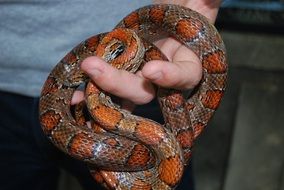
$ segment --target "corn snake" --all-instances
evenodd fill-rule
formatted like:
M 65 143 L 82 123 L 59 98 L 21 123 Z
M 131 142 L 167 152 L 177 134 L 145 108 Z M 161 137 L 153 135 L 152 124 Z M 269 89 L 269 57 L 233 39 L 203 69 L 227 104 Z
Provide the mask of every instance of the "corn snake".
M 221 38 L 214 26 L 209 23 L 206 18 L 194 11 L 177 5 L 168 5 L 164 4 L 143 7 L 131 13 L 120 22 L 112 32 L 93 36 L 79 44 L 58 63 L 48 77 L 43 87 L 40 100 L 40 120 L 43 130 L 48 137 L 59 149 L 72 156 L 89 163 L 92 176 L 104 186 L 109 189 L 174 189 L 178 184 L 182 176 L 185 167 L 190 159 L 193 142 L 205 127 L 217 108 L 224 93 L 227 74 L 225 48 Z M 133 72 L 142 67 L 144 63 L 153 59 L 167 60 L 166 58 L 153 44 L 148 43 L 167 36 L 174 37 L 190 49 L 200 58 L 203 69 L 203 77 L 200 83 L 188 98 L 184 92 L 178 90 L 159 88 L 157 94 L 166 124 L 161 125 L 148 119 L 142 118 L 120 109 L 119 105 L 112 103 L 110 96 L 89 80 L 85 73 L 81 71 L 79 66 L 82 60 L 89 56 L 95 55 L 101 57 L 115 67 Z M 81 84 L 87 82 L 86 88 L 86 103 L 92 119 L 92 127 L 85 126 L 85 118 L 81 123 L 79 118 L 75 119 L 70 110 L 70 103 L 74 92 Z M 128 49 L 138 48 L 134 53 Z

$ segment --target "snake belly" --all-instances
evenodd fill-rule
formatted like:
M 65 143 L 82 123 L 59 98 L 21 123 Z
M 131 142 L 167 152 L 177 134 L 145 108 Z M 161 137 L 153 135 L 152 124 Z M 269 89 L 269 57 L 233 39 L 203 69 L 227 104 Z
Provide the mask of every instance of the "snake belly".
M 85 162 L 90 166 L 90 170 L 95 180 L 102 184 L 106 189 L 131 190 L 150 190 L 175 189 L 182 177 L 183 172 L 191 156 L 193 143 L 203 130 L 218 107 L 225 90 L 227 75 L 227 68 L 225 47 L 219 34 L 215 28 L 205 17 L 190 9 L 178 5 L 156 4 L 143 7 L 129 14 L 110 32 L 93 36 L 79 44 L 60 61 L 51 72 L 43 87 L 40 99 L 40 121 L 44 132 L 54 145 L 69 155 Z M 165 37 L 173 37 L 190 49 L 198 56 L 202 64 L 203 76 L 198 86 L 189 94 L 182 91 L 158 87 L 157 97 L 165 120 L 163 125 L 150 120 L 133 115 L 112 101 L 110 96 L 89 80 L 88 76 L 80 70 L 80 63 L 89 56 L 98 56 L 119 69 L 124 69 L 130 72 L 136 72 L 149 60 L 166 60 L 166 57 L 151 43 Z M 91 117 L 91 126 L 74 118 L 74 114 L 70 110 L 71 99 L 75 90 L 80 86 L 86 83 L 86 103 Z M 134 53 L 131 49 L 135 49 Z

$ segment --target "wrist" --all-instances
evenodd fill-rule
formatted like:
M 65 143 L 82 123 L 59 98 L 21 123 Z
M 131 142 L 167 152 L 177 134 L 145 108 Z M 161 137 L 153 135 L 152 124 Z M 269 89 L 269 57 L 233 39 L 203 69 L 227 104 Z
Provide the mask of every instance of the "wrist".
M 153 3 L 173 4 L 176 4 L 184 6 L 189 8 L 193 10 L 198 12 L 208 18 L 209 21 L 214 24 L 215 21 L 218 13 L 219 7 L 221 3 L 221 0 L 153 0 Z

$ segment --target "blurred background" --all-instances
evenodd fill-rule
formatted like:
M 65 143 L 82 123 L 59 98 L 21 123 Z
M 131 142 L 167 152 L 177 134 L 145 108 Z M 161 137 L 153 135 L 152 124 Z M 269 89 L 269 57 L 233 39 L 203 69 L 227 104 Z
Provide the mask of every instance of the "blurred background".
M 229 68 L 229 76 L 228 87 L 222 103 L 213 120 L 203 134 L 196 143 L 193 162 L 196 190 L 284 190 L 284 92 L 284 0 L 225 0 L 220 10 L 216 25 L 220 31 L 227 49 Z
M 195 144 L 193 160 L 193 171 L 196 190 L 284 190 L 284 66 L 284 0 L 225 0 L 220 10 L 216 25 L 220 31 L 226 45 L 229 65 L 229 78 L 227 91 L 219 109 L 205 131 L 200 137 Z M 60 183 L 60 190 L 81 190 L 76 181 L 66 173 L 62 172 Z

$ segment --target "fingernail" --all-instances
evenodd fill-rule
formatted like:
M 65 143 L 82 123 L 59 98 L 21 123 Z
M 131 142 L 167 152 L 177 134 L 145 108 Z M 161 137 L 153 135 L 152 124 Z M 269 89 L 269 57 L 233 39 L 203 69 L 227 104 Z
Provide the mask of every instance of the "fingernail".
M 155 73 L 149 75 L 148 78 L 152 80 L 156 80 L 162 77 L 162 72 L 159 71 Z

